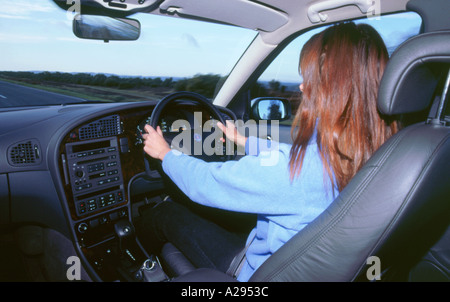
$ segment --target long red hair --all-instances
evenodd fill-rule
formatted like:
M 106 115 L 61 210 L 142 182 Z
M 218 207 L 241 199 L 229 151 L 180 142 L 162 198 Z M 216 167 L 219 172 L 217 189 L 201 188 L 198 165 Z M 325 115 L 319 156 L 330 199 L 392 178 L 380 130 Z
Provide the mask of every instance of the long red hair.
M 292 179 L 300 173 L 307 146 L 315 130 L 317 135 L 317 142 L 324 167 L 332 182 L 341 191 L 373 153 L 379 147 L 393 134 L 397 131 L 397 123 L 387 121 L 378 113 L 376 103 L 379 84 L 386 64 L 389 58 L 384 42 L 377 32 L 370 26 L 365 24 L 356 25 L 351 22 L 340 24 L 330 27 L 314 36 L 306 43 L 301 52 L 299 66 L 303 79 L 303 89 L 302 100 L 293 122 L 291 132 L 293 139 L 293 144 L 290 156 L 290 170 Z

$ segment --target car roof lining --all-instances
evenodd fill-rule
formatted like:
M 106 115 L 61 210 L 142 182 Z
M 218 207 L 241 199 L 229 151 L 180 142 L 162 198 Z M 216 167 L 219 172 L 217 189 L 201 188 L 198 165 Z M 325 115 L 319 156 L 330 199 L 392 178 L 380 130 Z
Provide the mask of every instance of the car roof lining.
M 169 13 L 175 13 L 181 16 L 210 19 L 220 22 L 231 24 L 264 32 L 269 31 L 274 31 L 286 24 L 289 20 L 288 15 L 285 13 L 266 6 L 261 3 L 257 3 L 252 1 L 240 0 L 227 1 L 217 0 L 165 0 L 160 6 L 160 10 Z M 229 2 L 233 2 L 231 6 Z
M 224 24 L 229 24 L 258 31 L 266 44 L 278 45 L 283 40 L 294 33 L 309 27 L 325 24 L 329 24 L 345 20 L 388 13 L 404 11 L 409 0 L 381 0 L 373 1 L 359 0 L 318 0 L 314 1 L 308 0 L 221 0 L 150 0 L 143 3 L 141 8 L 136 8 L 136 0 L 80 0 L 84 10 L 97 9 L 99 13 L 115 15 L 119 14 L 131 15 L 137 12 L 147 13 L 172 17 L 192 19 Z M 319 15 L 326 15 L 325 21 L 311 22 L 311 11 L 318 10 Z M 53 0 L 60 6 L 68 8 L 65 0 Z M 129 8 L 112 7 L 108 4 L 117 2 Z
M 330 24 L 343 20 L 359 18 L 368 15 L 364 12 L 356 5 L 339 5 L 345 2 L 351 2 L 358 3 L 362 1 L 330 0 L 313 1 L 307 0 L 286 0 L 282 1 L 272 0 L 251 1 L 247 0 L 165 0 L 160 4 L 159 9 L 155 9 L 148 13 L 176 17 L 203 20 L 208 20 L 212 22 L 229 24 L 258 31 L 264 42 L 268 44 L 277 45 L 287 37 L 294 33 L 309 27 L 325 24 Z M 400 11 L 405 11 L 408 0 L 390 1 L 392 0 L 378 0 L 379 4 L 375 10 L 375 14 L 382 14 Z M 308 10 L 311 5 L 326 3 L 330 7 L 336 7 L 326 11 L 327 18 L 324 22 L 316 23 L 311 22 L 308 16 Z

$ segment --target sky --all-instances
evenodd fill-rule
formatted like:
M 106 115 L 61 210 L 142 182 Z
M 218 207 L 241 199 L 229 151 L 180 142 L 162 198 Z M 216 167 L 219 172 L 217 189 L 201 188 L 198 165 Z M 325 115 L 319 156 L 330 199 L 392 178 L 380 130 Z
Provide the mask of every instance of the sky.
M 256 35 L 255 31 L 229 26 L 218 25 L 179 19 L 143 14 L 130 16 L 139 20 L 142 26 L 140 39 L 136 41 L 112 41 L 108 44 L 101 41 L 85 40 L 75 37 L 72 31 L 72 23 L 73 15 L 61 9 L 50 0 L 0 0 L 0 71 L 49 71 L 102 73 L 132 76 L 190 77 L 196 74 L 215 74 L 226 75 Z M 419 19 L 413 15 L 402 15 L 401 18 L 384 17 L 380 20 L 363 18 L 380 32 L 389 48 L 394 47 L 407 36 L 417 33 L 420 25 Z M 262 76 L 263 80 L 277 79 L 286 82 L 298 82 L 299 77 L 297 68 L 298 56 L 301 46 L 314 32 L 310 32 L 294 40 L 284 51 L 282 56 L 274 62 Z
M 75 37 L 72 31 L 72 16 L 49 0 L 0 0 L 0 70 L 42 70 L 72 72 L 98 72 L 122 75 L 153 76 L 190 76 L 199 73 L 227 74 L 255 36 L 256 32 L 235 27 L 210 24 L 206 26 L 200 22 L 187 22 L 179 19 L 143 14 L 138 14 L 131 16 L 141 21 L 141 37 L 136 41 L 112 41 L 108 44 L 101 41 L 85 40 Z

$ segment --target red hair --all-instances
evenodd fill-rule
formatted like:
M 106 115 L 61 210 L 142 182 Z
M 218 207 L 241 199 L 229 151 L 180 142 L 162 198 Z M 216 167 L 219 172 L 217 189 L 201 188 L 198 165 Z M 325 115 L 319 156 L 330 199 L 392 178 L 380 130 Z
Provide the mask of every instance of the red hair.
M 315 130 L 317 135 L 317 143 L 324 167 L 332 182 L 341 191 L 372 154 L 377 149 L 393 134 L 397 131 L 397 123 L 384 120 L 377 111 L 376 103 L 379 84 L 386 64 L 389 57 L 383 41 L 379 35 L 371 26 L 364 24 L 356 25 L 351 22 L 333 26 L 314 36 L 306 43 L 301 52 L 299 65 L 303 78 L 303 89 L 302 100 L 293 122 L 291 132 L 293 139 L 293 144 L 290 155 L 290 170 L 292 179 L 300 173 L 307 146 Z

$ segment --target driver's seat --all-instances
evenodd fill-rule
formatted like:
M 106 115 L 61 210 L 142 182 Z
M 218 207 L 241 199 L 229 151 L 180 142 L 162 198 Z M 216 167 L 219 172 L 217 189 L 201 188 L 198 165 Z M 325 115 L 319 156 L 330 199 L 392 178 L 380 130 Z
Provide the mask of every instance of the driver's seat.
M 381 275 L 374 278 L 384 280 L 405 280 L 404 276 L 442 236 L 450 225 L 450 116 L 445 116 L 445 100 L 441 100 L 450 65 L 450 30 L 419 35 L 404 43 L 392 56 L 385 71 L 380 88 L 378 105 L 381 112 L 389 116 L 403 116 L 431 109 L 431 115 L 425 116 L 423 121 L 404 128 L 385 143 L 356 175 L 327 210 L 272 255 L 254 274 L 249 281 L 347 281 L 368 280 L 367 269 L 377 263 L 372 260 L 377 259 L 381 267 Z M 226 281 L 231 279 L 207 269 L 199 269 L 175 279 L 175 281 Z M 449 250 L 444 251 L 448 257 Z M 448 104 L 448 93 L 445 99 Z

